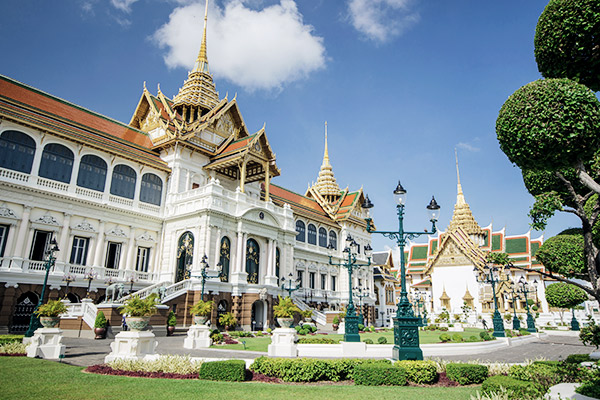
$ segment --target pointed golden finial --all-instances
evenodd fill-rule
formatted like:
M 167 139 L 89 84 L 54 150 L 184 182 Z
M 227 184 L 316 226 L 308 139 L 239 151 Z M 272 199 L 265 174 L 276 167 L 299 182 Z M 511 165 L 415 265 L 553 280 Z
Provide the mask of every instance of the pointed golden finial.
M 157 89 L 158 93 L 161 93 L 160 83 L 157 84 Z
M 144 81 L 143 84 L 143 90 L 146 91 L 147 91 L 146 85 L 146 81 Z
M 329 159 L 328 150 L 328 142 L 327 121 L 325 121 L 325 145 L 323 162 L 316 182 L 313 186 L 322 196 L 332 202 L 338 198 L 340 193 L 340 189 L 335 179 Z
M 206 46 L 207 38 L 207 22 L 208 4 L 208 0 L 206 0 L 205 4 L 205 8 L 204 25 L 203 34 L 200 51 L 199 52 L 194 68 L 192 72 L 198 72 L 209 73 L 208 61 L 207 56 L 207 44 Z
M 448 232 L 458 227 L 462 228 L 469 234 L 481 235 L 483 232 L 482 228 L 478 225 L 473 216 L 469 206 L 465 199 L 462 189 L 459 172 L 457 151 L 455 147 L 455 154 L 457 178 L 457 198 L 452 218 L 448 228 Z
M 457 150 L 455 147 L 455 159 L 456 163 L 457 181 L 457 205 L 463 205 L 466 203 L 462 189 L 460 178 L 458 160 L 457 154 Z
M 327 121 L 325 121 L 325 145 L 324 156 L 323 165 L 327 164 L 327 165 L 331 163 L 329 163 L 328 148 L 328 139 L 327 134 L 328 136 L 327 129 Z

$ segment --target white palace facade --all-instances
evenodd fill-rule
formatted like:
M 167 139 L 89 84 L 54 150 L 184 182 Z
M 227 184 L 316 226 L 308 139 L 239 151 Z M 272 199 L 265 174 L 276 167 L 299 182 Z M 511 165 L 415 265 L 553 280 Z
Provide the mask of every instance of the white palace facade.
M 179 321 L 186 321 L 188 307 L 200 297 L 203 255 L 212 275 L 220 264 L 224 275 L 206 281 L 205 294 L 217 304 L 211 320 L 216 326 L 219 314 L 232 311 L 242 327 L 259 329 L 274 326 L 272 306 L 292 276 L 293 295 L 302 308 L 321 310 L 337 309 L 348 300 L 347 270 L 329 265 L 327 245 L 334 246 L 334 261 L 340 262 L 346 237 L 350 234 L 359 245 L 359 261 L 366 262 L 365 246 L 370 243 L 361 206 L 364 199 L 362 190 L 340 189 L 334 178 L 325 141 L 325 155 L 317 181 L 302 195 L 271 183 L 280 173 L 264 128 L 252 133 L 245 124 L 236 99 L 220 98 L 208 68 L 205 30 L 196 64 L 176 96 L 170 99 L 159 90 L 154 95 L 145 87 L 129 124 L 122 123 L 0 75 L 0 331 L 24 332 L 34 305 L 38 303 L 45 272 L 45 252 L 52 238 L 58 242 L 57 260 L 49 273 L 47 298 L 69 298 L 74 304 L 87 297 L 98 303 L 105 301 L 105 288 L 112 283 L 122 283 L 126 291 L 160 291 L 163 303 L 176 312 Z M 353 286 L 373 287 L 373 269 L 365 268 L 354 276 Z M 374 295 L 363 299 L 365 320 L 373 324 Z M 316 312 L 317 322 L 325 323 L 324 313 Z

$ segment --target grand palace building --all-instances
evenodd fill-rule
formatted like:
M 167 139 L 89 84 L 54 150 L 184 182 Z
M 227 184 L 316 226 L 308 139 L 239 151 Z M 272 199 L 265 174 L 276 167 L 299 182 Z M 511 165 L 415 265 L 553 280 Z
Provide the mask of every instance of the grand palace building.
M 348 286 L 370 288 L 362 302 L 365 321 L 374 324 L 373 268 L 364 268 L 354 274 L 351 286 L 345 269 L 330 264 L 328 246 L 333 249 L 333 261 L 340 262 L 347 237 L 352 236 L 360 262 L 366 263 L 370 240 L 361 206 L 364 200 L 362 190 L 341 189 L 336 182 L 328 155 L 326 135 L 323 163 L 316 181 L 303 195 L 271 183 L 281 173 L 264 128 L 254 131 L 246 126 L 236 99 L 220 98 L 209 70 L 206 46 L 206 21 L 199 55 L 177 95 L 170 99 L 159 90 L 153 94 L 145 86 L 128 124 L 109 118 L 4 76 L 0 76 L 0 331 L 21 332 L 26 330 L 32 310 L 41 295 L 49 243 L 54 239 L 60 250 L 49 272 L 47 298 L 67 298 L 75 304 L 88 297 L 96 305 L 106 304 L 105 288 L 121 284 L 122 292 L 161 293 L 163 303 L 176 313 L 180 323 L 189 319 L 187 308 L 201 297 L 203 267 L 213 277 L 205 281 L 204 295 L 216 302 L 211 321 L 217 326 L 220 313 L 232 312 L 242 328 L 265 329 L 274 325 L 272 305 L 291 288 L 300 308 L 314 308 L 317 323 L 327 324 L 326 310 L 335 310 L 348 301 Z M 92 319 L 82 315 L 88 326 Z

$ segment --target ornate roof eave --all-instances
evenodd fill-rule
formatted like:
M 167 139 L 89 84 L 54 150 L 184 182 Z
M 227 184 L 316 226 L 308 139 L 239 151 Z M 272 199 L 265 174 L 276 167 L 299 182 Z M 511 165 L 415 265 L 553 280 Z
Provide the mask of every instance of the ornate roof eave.
M 458 246 L 463 255 L 465 255 L 480 271 L 485 265 L 485 253 L 480 249 L 469 239 L 467 233 L 461 228 L 459 227 L 451 232 L 447 232 L 439 236 L 441 239 L 436 251 L 432 257 L 428 259 L 423 274 L 430 275 L 434 264 L 436 263 L 447 243 L 450 240 L 454 241 Z M 456 237 L 462 237 L 469 242 L 469 244 L 461 243 Z M 461 235 L 456 235 L 457 231 Z M 468 247 L 468 251 L 466 251 Z

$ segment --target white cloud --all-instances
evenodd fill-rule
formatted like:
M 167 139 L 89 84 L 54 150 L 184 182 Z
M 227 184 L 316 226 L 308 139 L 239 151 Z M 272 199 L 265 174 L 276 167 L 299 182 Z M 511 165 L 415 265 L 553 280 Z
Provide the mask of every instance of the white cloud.
M 309 74 L 324 67 L 326 59 L 323 39 L 315 35 L 312 26 L 304 24 L 302 16 L 293 0 L 281 0 L 277 3 L 260 9 L 250 9 L 243 0 L 228 0 L 222 8 L 209 4 L 207 47 L 210 71 L 217 78 L 224 78 L 248 90 L 263 89 L 269 90 L 282 88 L 286 84 L 304 78 Z M 192 68 L 199 50 L 203 29 L 204 1 L 177 7 L 171 14 L 167 23 L 157 30 L 153 37 L 160 47 L 168 50 L 163 59 L 170 68 L 181 67 Z
M 455 146 L 458 148 L 459 148 L 472 152 L 476 152 L 480 151 L 480 148 L 473 145 L 469 143 L 465 142 L 460 142 Z
M 353 27 L 371 40 L 382 43 L 402 34 L 416 24 L 420 19 L 418 12 L 412 11 L 411 6 L 413 1 L 409 0 L 348 0 L 348 6 L 349 14 Z
M 132 4 L 138 1 L 139 0 L 111 0 L 111 4 L 116 8 L 121 11 L 128 13 L 130 13 Z

